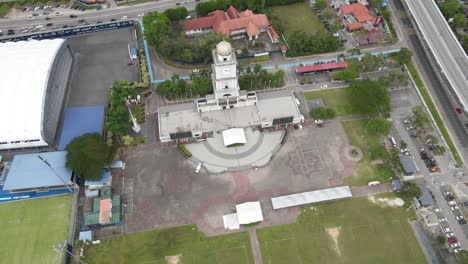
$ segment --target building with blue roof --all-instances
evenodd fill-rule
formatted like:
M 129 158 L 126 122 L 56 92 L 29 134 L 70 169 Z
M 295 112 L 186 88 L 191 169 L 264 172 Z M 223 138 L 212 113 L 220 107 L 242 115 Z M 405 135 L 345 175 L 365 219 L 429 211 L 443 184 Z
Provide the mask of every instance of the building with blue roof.
M 73 190 L 74 186 L 72 179 L 72 171 L 66 167 L 66 151 L 58 151 L 56 152 L 35 153 L 15 155 L 11 163 L 8 167 L 6 173 L 6 178 L 3 182 L 3 186 L 0 186 L 0 202 L 12 200 L 61 194 L 70 192 L 69 187 Z

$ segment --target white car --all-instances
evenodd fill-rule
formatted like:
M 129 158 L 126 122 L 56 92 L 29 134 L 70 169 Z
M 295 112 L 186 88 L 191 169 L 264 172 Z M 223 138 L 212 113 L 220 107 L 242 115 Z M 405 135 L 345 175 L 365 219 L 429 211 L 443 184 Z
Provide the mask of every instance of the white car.
M 57 12 L 56 11 L 55 16 L 61 16 L 63 14 L 61 12 Z
M 450 227 L 446 227 L 448 228 L 444 228 L 444 232 L 448 233 L 453 231 L 452 230 Z
M 457 243 L 450 244 L 450 247 L 453 248 L 457 248 L 461 247 L 461 245 L 458 241 Z
M 450 206 L 454 206 L 457 205 L 456 201 L 454 200 L 450 200 L 452 201 L 448 201 L 448 203 Z
M 451 195 L 451 192 L 444 192 L 443 195 L 446 196 Z
M 200 163 L 198 163 L 198 164 L 195 171 L 197 173 L 199 173 L 201 169 L 202 164 Z
M 453 211 L 454 211 L 459 209 L 460 208 L 456 205 L 449 208 Z
M 45 27 L 42 25 L 38 25 L 34 28 L 39 29 Z
M 321 85 L 320 88 L 328 88 L 328 85 Z
M 31 20 L 35 20 L 35 17 L 30 17 L 27 19 Z
M 438 208 L 434 208 L 434 212 L 437 212 L 435 213 L 440 212 L 442 211 Z
M 460 216 L 456 216 L 456 220 L 459 220 L 464 218 L 464 216 L 462 215 L 458 215 Z
M 315 125 L 316 124 L 320 124 L 324 123 L 324 121 L 320 119 L 316 119 L 318 120 L 314 120 Z
M 122 15 L 121 20 L 125 20 L 128 19 L 128 16 L 123 16 Z
M 446 236 L 447 238 L 455 236 L 454 235 L 454 233 L 452 232 L 448 232 L 450 233 L 446 233 Z
M 438 221 L 441 222 L 445 222 L 448 220 L 445 218 L 439 218 Z

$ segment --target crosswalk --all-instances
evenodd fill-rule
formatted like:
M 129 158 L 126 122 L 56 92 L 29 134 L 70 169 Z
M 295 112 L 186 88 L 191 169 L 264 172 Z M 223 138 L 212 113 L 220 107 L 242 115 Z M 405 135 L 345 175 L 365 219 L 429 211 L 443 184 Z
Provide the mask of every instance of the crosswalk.
M 451 169 L 456 169 L 457 167 L 454 161 L 450 161 L 448 168 Z

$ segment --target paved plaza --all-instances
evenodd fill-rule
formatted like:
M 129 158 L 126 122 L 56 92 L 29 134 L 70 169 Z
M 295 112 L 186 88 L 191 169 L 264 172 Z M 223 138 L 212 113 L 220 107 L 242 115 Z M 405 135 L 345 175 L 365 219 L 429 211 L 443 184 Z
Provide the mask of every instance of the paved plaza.
M 209 236 L 227 232 L 224 228 L 222 219 L 223 215 L 235 212 L 235 205 L 240 203 L 259 200 L 261 204 L 265 220 L 260 226 L 294 222 L 299 212 L 299 207 L 273 211 L 270 199 L 271 197 L 344 185 L 343 178 L 352 174 L 354 163 L 346 158 L 344 152 L 348 145 L 347 139 L 340 122 L 329 122 L 326 127 L 306 126 L 301 130 L 289 130 L 283 144 L 266 167 L 219 174 L 208 174 L 204 168 L 197 174 L 195 170 L 196 164 L 183 156 L 174 144 L 161 144 L 145 145 L 130 149 L 124 153 L 123 158 L 126 162 L 124 200 L 124 232 L 131 232 L 194 223 Z

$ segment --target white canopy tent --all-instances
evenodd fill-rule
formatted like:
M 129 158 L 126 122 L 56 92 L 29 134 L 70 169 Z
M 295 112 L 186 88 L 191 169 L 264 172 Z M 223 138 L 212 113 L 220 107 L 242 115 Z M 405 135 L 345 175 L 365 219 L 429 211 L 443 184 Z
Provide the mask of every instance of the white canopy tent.
M 246 139 L 244 131 L 242 128 L 233 128 L 231 129 L 225 130 L 222 132 L 224 144 L 227 148 L 228 147 L 235 144 L 246 144 Z
M 231 230 L 235 230 L 240 228 L 240 225 L 238 219 L 238 215 L 235 213 L 231 214 L 225 215 L 224 214 L 223 219 L 225 229 Z
M 345 198 L 352 197 L 351 189 L 347 186 L 338 187 L 306 192 L 288 195 L 276 197 L 271 198 L 273 209 L 278 209 L 307 204 Z
M 238 219 L 239 224 L 241 225 L 259 222 L 264 220 L 259 200 L 254 202 L 248 202 L 236 205 L 236 208 Z

